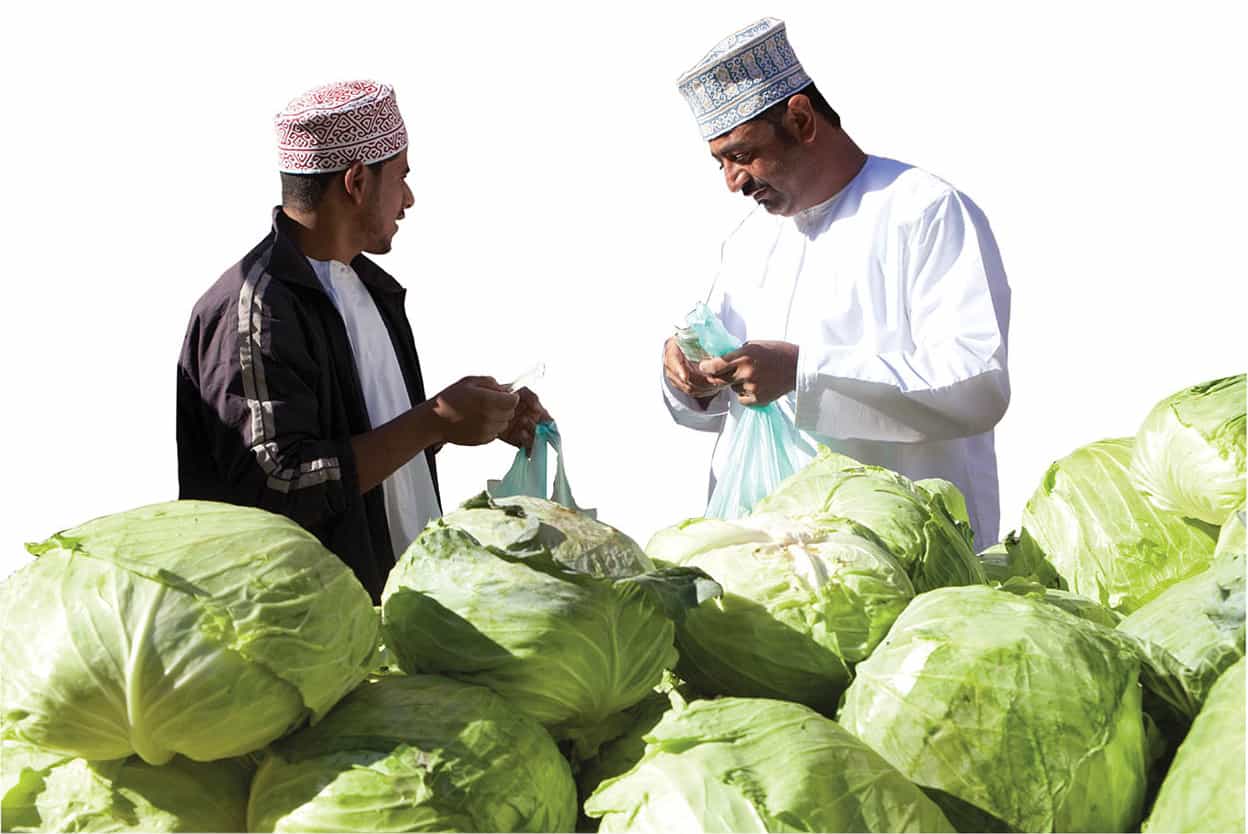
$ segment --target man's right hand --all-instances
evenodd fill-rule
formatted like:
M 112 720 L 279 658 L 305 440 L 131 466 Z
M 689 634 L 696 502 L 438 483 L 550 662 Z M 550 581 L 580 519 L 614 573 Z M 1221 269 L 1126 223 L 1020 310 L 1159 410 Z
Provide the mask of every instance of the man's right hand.
M 433 397 L 433 412 L 439 424 L 439 434 L 443 441 L 458 445 L 481 445 L 495 440 L 511 423 L 520 399 L 518 395 L 509 391 L 492 377 L 464 377 Z
M 686 395 L 705 402 L 716 395 L 727 384 L 715 382 L 699 371 L 698 367 L 688 361 L 674 337 L 669 337 L 664 346 L 664 369 L 666 377 L 673 387 Z

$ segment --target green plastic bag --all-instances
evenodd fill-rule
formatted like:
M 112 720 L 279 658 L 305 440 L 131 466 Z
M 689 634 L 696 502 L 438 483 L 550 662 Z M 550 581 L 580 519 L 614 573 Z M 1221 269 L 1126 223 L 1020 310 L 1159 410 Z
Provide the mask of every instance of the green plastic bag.
M 806 462 L 800 451 L 804 445 L 792 420 L 781 411 L 777 401 L 763 405 L 742 406 L 737 413 L 737 425 L 729 438 L 728 465 L 718 476 L 705 513 L 706 517 L 732 519 L 748 515 L 756 503 L 769 494 L 784 480 L 795 473 Z M 727 331 L 720 319 L 701 301 L 687 316 L 686 325 L 695 333 L 702 350 L 714 356 L 722 356 L 741 347 L 743 342 Z
M 597 510 L 581 508 L 576 504 L 567 478 L 559 431 L 554 421 L 544 421 L 536 426 L 531 456 L 523 449 L 519 449 L 510 468 L 501 480 L 491 480 L 487 482 L 487 494 L 494 499 L 515 496 L 546 498 L 548 447 L 553 448 L 556 456 L 556 472 L 549 500 L 594 519 Z

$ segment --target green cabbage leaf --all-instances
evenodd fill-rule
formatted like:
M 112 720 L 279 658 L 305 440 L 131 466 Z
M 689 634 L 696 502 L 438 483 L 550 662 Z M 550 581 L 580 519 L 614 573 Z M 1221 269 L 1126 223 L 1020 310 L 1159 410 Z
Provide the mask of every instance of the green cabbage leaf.
M 1021 534 L 1012 531 L 1000 542 L 985 549 L 978 554 L 985 576 L 990 583 L 1002 584 L 1013 578 L 1028 579 L 1050 588 L 1061 588 L 1062 580 L 1027 531 L 1023 530 Z
M 5 831 L 154 832 L 245 832 L 248 790 L 254 767 L 245 759 L 229 759 L 213 762 L 195 762 L 179 756 L 160 766 L 149 765 L 140 758 L 92 762 L 43 750 L 15 741 L 5 740 L 0 747 L 0 813 Z
M 302 723 L 316 720 L 367 675 L 377 646 L 378 622 L 368 594 L 344 563 L 293 521 L 261 510 L 209 502 L 179 501 L 144 507 L 91 521 L 30 547 L 40 557 L 0 585 L 0 610 L 6 612 L 0 634 L 0 704 L 6 735 L 34 745 L 91 760 L 120 759 L 135 753 L 151 764 L 165 764 L 177 753 L 202 762 L 253 752 Z
M 1073 615 L 1046 601 L 984 587 L 941 588 L 918 596 L 900 616 L 882 644 L 859 666 L 837 718 L 842 726 L 879 753 L 909 779 L 926 789 L 960 830 L 1075 831 L 1129 831 L 1143 816 L 1149 751 L 1139 685 L 1140 661 L 1132 643 L 1112 629 Z
M 1245 676 L 1248 671 L 1248 663 L 1242 658 L 1221 674 L 1209 692 L 1204 705 L 1179 748 L 1161 786 L 1149 816 L 1143 827 L 1143 832 L 1245 832 Z
M 659 532 L 647 546 L 653 558 L 703 570 L 723 586 L 723 597 L 692 610 L 676 628 L 676 643 L 680 653 L 676 674 L 704 694 L 770 698 L 800 702 L 826 713 L 833 712 L 856 663 L 867 657 L 915 594 L 904 568 L 870 529 L 847 519 L 826 516 L 792 517 L 758 514 L 732 522 L 698 518 Z
M 1205 382 L 1178 392 L 1164 399 L 1152 409 L 1139 428 L 1130 465 L 1132 481 L 1138 490 L 1162 509 L 1219 526 L 1223 525 L 1233 511 L 1245 502 L 1246 393 L 1245 374 Z
M 786 480 L 755 506 L 754 514 L 800 516 L 826 514 L 850 519 L 872 530 L 904 566 L 918 592 L 951 585 L 981 584 L 987 581 L 973 548 L 971 532 L 965 520 L 965 499 L 953 496 L 954 485 L 934 479 L 917 483 L 882 467 L 864 465 L 822 447 L 813 461 Z
M 570 767 L 545 729 L 488 689 L 436 676 L 386 675 L 365 683 L 344 698 L 322 722 L 275 743 L 264 754 L 252 785 L 248 817 L 249 832 L 464 831 L 468 832 L 571 831 L 576 819 L 576 795 Z
M 589 816 L 601 819 L 600 832 L 755 832 L 778 831 L 821 832 L 952 832 L 950 821 L 924 793 L 867 746 L 832 721 L 801 705 L 768 699 L 720 698 L 693 702 L 682 708 L 670 709 L 644 738 L 646 745 L 642 758 L 630 771 L 602 783 L 584 805 Z
M 1192 577 L 1174 584 L 1123 620 L 1118 628 L 1142 641 L 1145 655 L 1151 660 L 1153 673 L 1164 680 L 1157 683 L 1151 676 L 1144 681 L 1160 696 L 1189 718 L 1195 717 L 1212 686 L 1225 670 L 1245 655 L 1245 560 L 1243 554 L 1228 553 L 1214 560 L 1213 566 Z
M 566 542 L 579 536 L 573 527 L 554 527 L 561 515 L 537 515 L 520 502 L 501 506 L 483 498 L 481 503 L 433 522 L 411 545 L 390 574 L 382 598 L 384 643 L 405 673 L 442 674 L 489 687 L 550 729 L 557 739 L 575 742 L 580 757 L 590 756 L 615 724 L 608 719 L 644 698 L 676 662 L 673 621 L 720 592 L 720 586 L 696 568 L 672 567 L 631 574 L 639 564 L 650 564 L 643 554 L 633 554 L 627 575 L 617 575 L 619 548 L 601 564 L 586 555 L 595 549 Z
M 1135 490 L 1128 474 L 1134 441 L 1129 438 L 1103 440 L 1084 446 L 1053 464 L 1023 510 L 1022 528 L 1065 582 L 1067 589 L 1128 615 L 1172 584 L 1205 569 L 1212 559 L 1217 534 L 1206 525 L 1156 507 Z

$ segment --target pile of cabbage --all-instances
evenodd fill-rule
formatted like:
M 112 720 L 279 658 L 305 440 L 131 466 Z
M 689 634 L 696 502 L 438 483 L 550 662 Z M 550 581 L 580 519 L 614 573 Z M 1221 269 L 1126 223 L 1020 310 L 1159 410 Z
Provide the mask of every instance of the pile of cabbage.
M 644 547 L 597 518 L 537 497 L 479 495 L 429 525 L 396 563 L 377 608 L 349 570 L 312 536 L 279 515 L 209 502 L 170 502 L 97 519 L 28 547 L 39 559 L 0 585 L 0 827 L 7 831 L 1244 831 L 1245 647 L 1244 376 L 1186 388 L 1158 403 L 1131 436 L 1094 441 L 1057 460 L 1041 478 L 1016 531 L 978 555 L 963 494 L 940 479 L 917 480 L 825 450 L 737 519 L 691 518 L 656 532 Z
M 977 555 L 964 498 L 953 485 L 934 479 L 917 481 L 825 451 L 736 520 L 691 519 L 656 533 L 646 548 L 657 563 L 702 568 L 722 585 L 723 596 L 695 609 L 676 625 L 677 675 L 683 682 L 635 712 L 635 723 L 586 770 L 597 782 L 584 807 L 605 831 L 659 830 L 666 819 L 687 830 L 939 830 L 946 824 L 967 831 L 1244 831 L 1243 745 L 1245 386 L 1243 375 L 1188 388 L 1158 403 L 1130 437 L 1094 441 L 1052 464 L 1024 510 L 1021 529 Z M 879 756 L 890 767 L 885 777 L 862 761 L 846 764 L 844 748 L 829 738 L 815 743 L 829 758 L 807 763 L 780 703 L 806 707 L 805 726 L 818 718 Z M 913 816 L 849 820 L 837 801 L 820 802 L 808 774 L 825 773 L 817 784 L 858 810 L 869 792 L 877 808 L 907 808 Z M 912 783 L 935 808 L 893 791 L 897 774 Z M 858 777 L 839 787 L 832 775 L 849 769 Z M 738 714 L 749 714 L 757 726 L 739 727 Z M 792 767 L 777 750 L 794 751 Z
M 401 640 L 393 653 L 381 641 L 382 618 L 366 591 L 342 561 L 291 520 L 260 510 L 209 502 L 177 501 L 95 519 L 29 547 L 38 559 L 0 585 L 0 665 L 5 670 L 0 687 L 0 821 L 5 831 L 368 831 L 381 830 L 560 831 L 576 826 L 577 799 L 571 764 L 545 726 L 502 694 L 452 676 L 396 674 L 388 665 L 393 655 L 410 656 Z M 650 594 L 679 610 L 685 593 L 714 592 L 714 584 L 688 570 L 674 576 L 636 578 L 659 588 Z M 661 678 L 663 659 L 671 655 L 671 622 L 655 614 L 656 623 L 635 629 L 668 635 L 654 662 L 653 681 L 636 669 L 642 658 L 612 657 L 620 668 L 632 668 L 638 700 Z M 611 560 L 619 555 L 612 542 L 581 539 L 575 558 Z M 636 648 L 649 659 L 656 644 L 644 640 Z

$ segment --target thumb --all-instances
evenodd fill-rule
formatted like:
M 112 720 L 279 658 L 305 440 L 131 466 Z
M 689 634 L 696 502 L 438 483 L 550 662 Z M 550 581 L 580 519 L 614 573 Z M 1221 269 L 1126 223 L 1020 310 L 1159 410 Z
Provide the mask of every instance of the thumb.
M 738 350 L 712 360 L 703 360 L 709 362 L 713 361 L 717 363 L 714 371 L 703 370 L 704 375 L 723 381 L 732 381 L 735 377 L 738 367 L 748 361 L 747 357 Z
M 707 376 L 715 376 L 721 373 L 729 366 L 725 359 L 727 357 L 713 357 L 701 360 L 697 365 L 698 371 Z

